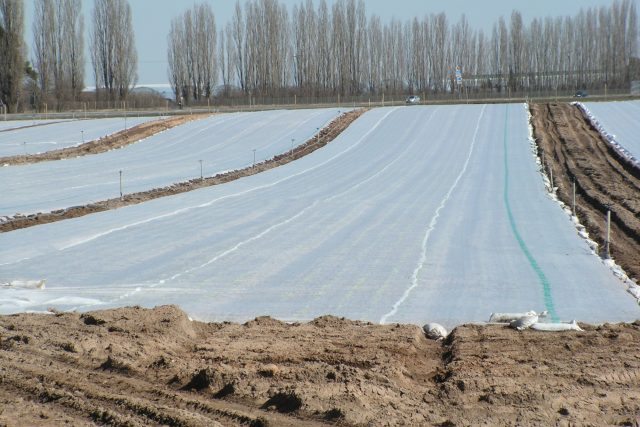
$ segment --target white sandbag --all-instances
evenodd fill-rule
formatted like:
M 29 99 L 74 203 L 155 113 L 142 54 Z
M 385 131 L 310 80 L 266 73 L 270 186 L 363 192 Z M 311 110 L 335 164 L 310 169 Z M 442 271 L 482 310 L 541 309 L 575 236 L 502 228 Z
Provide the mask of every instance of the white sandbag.
M 423 329 L 428 338 L 436 340 L 442 339 L 446 338 L 448 334 L 446 329 L 441 325 L 437 323 L 429 323 L 425 325 L 424 324 Z
M 546 317 L 548 313 L 544 311 L 538 314 L 534 311 L 529 311 L 522 313 L 492 313 L 489 320 L 490 323 L 509 323 L 515 320 L 519 319 L 523 317 L 536 315 L 540 317 Z
M 15 280 L 3 283 L 0 284 L 3 287 L 13 288 L 28 289 L 44 289 L 45 285 L 46 279 L 41 280 Z
M 530 315 L 524 316 L 509 323 L 511 327 L 519 331 L 527 329 L 538 322 L 540 316 L 536 315 Z
M 575 320 L 571 321 L 573 322 L 567 323 L 536 323 L 530 326 L 531 329 L 538 331 L 560 332 L 563 331 L 583 331 L 579 326 Z

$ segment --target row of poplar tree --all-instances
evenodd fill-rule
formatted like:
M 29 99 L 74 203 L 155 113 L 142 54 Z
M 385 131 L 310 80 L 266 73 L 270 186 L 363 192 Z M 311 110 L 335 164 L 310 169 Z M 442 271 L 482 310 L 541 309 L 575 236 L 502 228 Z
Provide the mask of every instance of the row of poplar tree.
M 638 32 L 637 13 L 634 0 L 614 0 L 611 6 L 582 10 L 574 16 L 535 19 L 527 25 L 518 11 L 513 11 L 509 19 L 499 18 L 489 33 L 471 28 L 465 16 L 451 24 L 443 13 L 402 21 L 394 19 L 386 21 L 375 15 L 367 15 L 364 0 L 335 0 L 330 7 L 325 0 L 303 0 L 290 10 L 277 0 L 246 0 L 243 5 L 237 0 L 231 21 L 218 30 L 210 3 L 197 4 L 172 20 L 168 35 L 168 77 L 178 101 L 189 103 L 227 96 L 250 95 L 267 97 L 293 93 L 306 96 L 452 92 L 457 91 L 526 91 L 601 87 L 624 88 L 638 75 Z M 81 0 L 35 0 L 32 53 L 28 62 L 24 40 L 24 0 L 0 0 L 0 103 L 16 111 L 25 82 L 31 82 L 31 103 L 63 107 L 67 102 L 77 100 L 85 86 L 84 25 Z M 89 36 L 89 49 L 97 95 L 109 100 L 125 100 L 137 80 L 137 58 L 130 6 L 127 0 L 94 0 Z M 462 71 L 462 83 L 455 78 L 456 67 Z
M 224 95 L 234 91 L 257 96 L 275 96 L 294 93 L 307 96 L 452 92 L 464 90 L 492 92 L 507 90 L 525 92 L 596 88 L 628 88 L 630 80 L 639 77 L 637 12 L 634 0 L 614 0 L 609 7 L 581 9 L 575 16 L 535 19 L 527 25 L 518 11 L 513 11 L 509 19 L 499 18 L 489 33 L 471 28 L 464 14 L 452 24 L 444 13 L 427 15 L 406 21 L 393 19 L 387 22 L 375 15 L 368 15 L 363 0 L 335 0 L 329 8 L 326 1 L 304 0 L 290 10 L 276 0 L 248 0 L 242 5 L 237 1 L 232 19 L 216 35 L 213 11 L 206 5 L 197 6 L 174 19 L 169 36 L 169 77 L 175 92 L 185 100 L 199 100 L 210 96 L 214 85 L 222 84 Z M 456 67 L 462 72 L 462 83 L 456 82 Z
M 82 9 L 82 0 L 34 0 L 33 41 L 31 58 L 28 60 L 24 38 L 24 0 L 0 0 L 0 106 L 7 106 L 9 113 L 26 107 L 20 104 L 22 92 L 29 91 L 29 103 L 35 106 L 47 105 L 51 108 L 62 109 L 71 102 L 76 101 L 85 87 L 85 66 L 84 21 Z M 137 58 L 130 6 L 127 0 L 95 0 L 91 21 L 89 50 L 98 94 L 110 100 L 125 99 L 136 82 L 137 70 Z

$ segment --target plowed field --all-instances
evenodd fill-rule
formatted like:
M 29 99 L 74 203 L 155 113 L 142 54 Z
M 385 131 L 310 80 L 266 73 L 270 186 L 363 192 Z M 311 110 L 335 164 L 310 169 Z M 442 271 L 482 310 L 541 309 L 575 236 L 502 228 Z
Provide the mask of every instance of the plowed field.
M 576 187 L 576 209 L 577 215 L 603 250 L 606 237 L 606 212 L 610 208 L 612 221 L 610 251 L 611 255 L 627 272 L 631 277 L 640 278 L 640 171 L 629 166 L 604 140 L 583 115 L 577 107 L 566 104 L 534 104 L 531 109 L 534 121 L 534 133 L 548 173 L 552 170 L 559 197 L 571 207 L 573 196 L 573 181 Z
M 0 317 L 0 425 L 147 425 L 224 426 L 407 425 L 636 425 L 640 407 L 640 324 L 585 326 L 586 331 L 549 334 L 532 331 L 517 332 L 502 326 L 460 326 L 443 342 L 427 341 L 418 325 L 377 325 L 324 316 L 306 324 L 288 324 L 262 317 L 244 324 L 191 322 L 179 309 L 167 306 L 152 310 L 130 308 L 88 313 L 26 314 Z

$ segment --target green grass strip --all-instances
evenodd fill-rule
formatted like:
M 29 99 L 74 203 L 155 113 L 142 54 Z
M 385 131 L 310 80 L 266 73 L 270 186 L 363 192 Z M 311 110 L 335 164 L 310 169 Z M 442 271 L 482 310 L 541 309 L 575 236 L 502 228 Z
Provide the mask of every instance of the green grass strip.
M 543 289 L 545 308 L 553 322 L 559 321 L 554 305 L 551 293 L 551 286 L 545 274 L 529 250 L 518 230 L 510 204 L 509 197 L 509 179 L 508 148 L 507 140 L 508 130 L 509 106 L 507 103 L 505 110 L 504 141 L 504 168 L 505 172 L 504 177 L 504 202 L 512 231 L 518 243 L 520 248 L 524 254 L 532 268 L 538 277 Z

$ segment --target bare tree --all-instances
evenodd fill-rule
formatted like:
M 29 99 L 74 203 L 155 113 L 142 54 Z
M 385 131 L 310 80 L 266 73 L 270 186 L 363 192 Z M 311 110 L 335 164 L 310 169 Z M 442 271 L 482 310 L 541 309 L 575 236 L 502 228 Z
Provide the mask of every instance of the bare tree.
M 56 20 L 53 0 L 36 0 L 35 4 L 33 28 L 34 40 L 34 54 L 33 63 L 38 71 L 39 91 L 40 102 L 49 103 L 49 94 L 53 87 L 52 76 L 55 65 L 55 37 L 56 33 L 55 26 Z
M 181 16 L 173 19 L 168 39 L 168 49 L 169 77 L 178 102 L 184 100 L 187 104 L 192 99 L 196 101 L 211 98 L 217 81 L 218 71 L 218 64 L 216 59 L 217 49 L 217 33 L 213 11 L 208 4 L 199 4 L 188 10 Z
M 95 5 L 93 13 L 93 26 L 91 34 L 91 52 L 96 84 L 96 92 L 104 88 L 110 101 L 117 99 L 126 100 L 128 94 L 137 81 L 137 55 L 131 17 L 131 9 L 127 0 L 95 0 Z
M 82 12 L 82 4 L 81 0 L 57 0 L 61 2 L 61 10 L 60 19 L 63 30 L 62 33 L 64 42 L 62 58 L 64 62 L 64 78 L 68 91 L 68 95 L 73 101 L 77 100 L 84 87 L 84 20 Z
M 185 34 L 184 23 L 179 19 L 171 21 L 171 28 L 168 37 L 168 74 L 169 80 L 176 98 L 176 103 L 181 105 L 184 98 L 188 98 L 190 93 L 189 86 L 189 82 L 187 70 L 186 52 L 184 48 L 185 43 L 184 36 Z
M 229 96 L 230 80 L 231 76 L 230 63 L 230 59 L 226 34 L 231 34 L 227 31 L 229 31 L 229 26 L 225 29 L 221 29 L 219 32 L 218 54 L 219 64 L 223 86 L 224 96 Z
M 521 88 L 523 84 L 522 77 L 523 73 L 523 69 L 525 42 L 523 23 L 521 15 L 518 11 L 514 10 L 511 16 L 511 27 L 509 37 L 509 71 L 510 75 L 509 82 L 511 89 L 515 91 Z
M 9 112 L 14 112 L 18 110 L 23 76 L 25 75 L 24 28 L 24 8 L 22 0 L 0 0 L 0 101 L 8 108 Z
M 246 45 L 247 45 L 244 20 L 239 0 L 237 0 L 235 7 L 234 14 L 231 26 L 231 32 L 233 44 L 233 55 L 237 78 L 240 86 L 243 91 L 248 91 L 247 84 Z
M 50 94 L 54 95 L 55 100 L 60 108 L 68 101 L 77 99 L 84 86 L 84 55 L 83 22 L 80 0 L 35 0 L 35 14 L 33 26 L 34 42 L 34 63 L 38 71 L 39 91 L 42 102 L 48 103 Z

